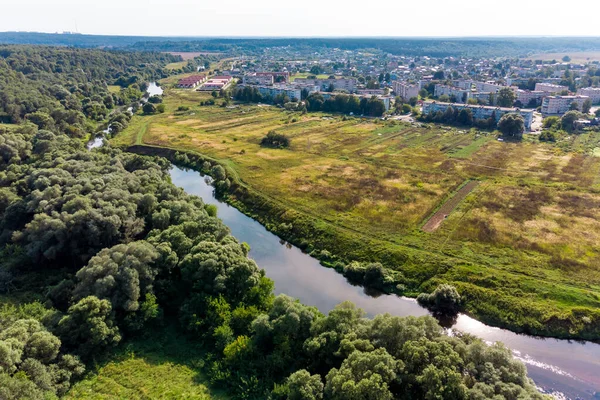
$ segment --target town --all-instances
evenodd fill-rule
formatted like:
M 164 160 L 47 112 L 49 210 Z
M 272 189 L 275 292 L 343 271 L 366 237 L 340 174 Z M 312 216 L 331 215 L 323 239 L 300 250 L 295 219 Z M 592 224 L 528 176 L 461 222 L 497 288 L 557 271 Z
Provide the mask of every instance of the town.
M 381 52 L 342 51 L 338 49 L 307 52 L 292 51 L 287 48 L 270 48 L 261 55 L 247 55 L 235 57 L 225 63 L 225 67 L 214 72 L 193 74 L 180 79 L 177 86 L 182 89 L 215 92 L 222 97 L 231 88 L 230 96 L 237 100 L 269 103 L 309 110 L 341 112 L 364 117 L 387 117 L 413 122 L 439 122 L 484 128 L 496 128 L 505 114 L 519 114 L 522 118 L 524 131 L 538 133 L 542 130 L 542 118 L 562 117 L 571 111 L 562 127 L 567 130 L 599 127 L 598 110 L 600 102 L 600 67 L 598 61 L 574 64 L 567 55 L 559 60 L 509 59 L 480 59 L 453 57 L 398 56 Z

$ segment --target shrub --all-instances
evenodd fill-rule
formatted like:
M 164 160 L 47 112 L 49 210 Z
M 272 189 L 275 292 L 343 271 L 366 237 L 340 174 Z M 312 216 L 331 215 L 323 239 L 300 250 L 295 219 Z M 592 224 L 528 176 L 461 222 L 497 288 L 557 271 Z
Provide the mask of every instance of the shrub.
M 417 299 L 420 304 L 434 312 L 446 315 L 456 314 L 460 309 L 461 301 L 461 297 L 454 286 L 446 284 L 441 284 L 436 288 L 434 292 L 429 294 L 423 293 L 420 294 Z
M 261 141 L 260 145 L 264 147 L 277 148 L 286 148 L 290 146 L 290 139 L 286 136 L 282 134 L 278 133 L 274 131 L 270 131 Z

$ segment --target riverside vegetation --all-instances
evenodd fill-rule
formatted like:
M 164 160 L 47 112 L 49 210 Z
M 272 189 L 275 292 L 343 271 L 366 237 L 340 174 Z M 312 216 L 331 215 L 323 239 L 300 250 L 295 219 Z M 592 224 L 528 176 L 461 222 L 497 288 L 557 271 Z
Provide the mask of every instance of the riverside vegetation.
M 126 153 L 110 147 L 87 151 L 79 134 L 73 135 L 69 125 L 91 130 L 108 121 L 84 114 L 80 125 L 67 121 L 67 104 L 53 99 L 35 73 L 16 74 L 33 89 L 29 96 L 45 100 L 40 109 L 29 103 L 25 122 L 0 126 L 0 391 L 1 399 L 106 398 L 224 398 L 255 399 L 440 398 L 475 399 L 503 396 L 507 398 L 542 398 L 526 375 L 526 368 L 500 344 L 490 346 L 469 335 L 448 336 L 432 317 L 404 318 L 381 315 L 369 320 L 351 303 L 343 303 L 326 316 L 285 295 L 273 297 L 273 284 L 247 255 L 249 247 L 233 238 L 212 207 L 174 186 L 168 178 L 169 163 L 164 159 Z M 67 56 L 74 71 L 89 58 L 86 53 L 72 49 L 27 48 L 23 63 L 36 71 L 35 55 L 43 51 L 45 60 Z M 118 82 L 117 68 L 99 80 L 103 89 Z M 62 67 L 49 72 L 55 85 L 71 76 Z M 227 191 L 227 171 L 217 164 L 211 170 Z M 351 267 L 355 271 L 383 270 L 381 266 L 355 262 Z M 129 59 L 123 53 L 122 66 L 134 71 L 139 54 Z M 89 57 L 108 57 L 112 52 L 92 51 Z M 44 113 L 44 119 L 27 118 L 30 113 Z M 73 86 L 74 100 L 86 97 Z M 80 84 L 92 84 L 82 76 Z M 157 375 L 169 385 L 157 383 Z M 12 103 L 4 102 L 5 111 Z
M 220 186 L 227 189 L 227 200 L 280 236 L 318 257 L 323 263 L 351 275 L 352 261 L 382 263 L 384 277 L 376 286 L 392 292 L 416 297 L 420 292 L 431 292 L 441 283 L 454 285 L 462 297 L 462 309 L 487 323 L 533 334 L 597 340 L 600 336 L 600 286 L 598 242 L 600 202 L 598 180 L 600 159 L 592 155 L 600 145 L 599 132 L 570 135 L 555 143 L 540 142 L 535 136 L 526 135 L 522 141 L 497 141 L 495 132 L 454 128 L 431 124 L 411 125 L 395 121 L 384 121 L 318 113 L 289 111 L 270 106 L 231 102 L 200 93 L 166 88 L 164 100 L 166 113 L 152 116 L 134 116 L 130 127 L 113 139 L 112 144 L 151 154 L 167 155 L 173 161 L 209 174 L 215 165 L 222 165 L 225 176 Z M 421 231 L 421 225 L 457 190 L 471 179 L 481 182 L 432 234 Z M 273 149 L 259 145 L 271 130 L 290 139 L 290 147 Z

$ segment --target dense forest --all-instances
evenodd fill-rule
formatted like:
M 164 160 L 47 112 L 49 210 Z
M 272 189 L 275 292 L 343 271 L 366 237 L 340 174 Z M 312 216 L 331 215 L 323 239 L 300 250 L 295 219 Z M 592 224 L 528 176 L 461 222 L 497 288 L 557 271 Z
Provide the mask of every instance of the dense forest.
M 27 119 L 41 128 L 67 133 L 70 137 L 82 137 L 94 131 L 98 122 L 105 120 L 109 116 L 122 125 L 126 117 L 118 115 L 124 106 L 137 103 L 142 96 L 148 81 L 165 77 L 166 73 L 163 68 L 166 63 L 177 61 L 179 57 L 158 53 L 101 51 L 95 50 L 23 46 L 0 46 L 0 123 L 18 123 Z M 110 91 L 108 85 L 114 86 L 117 90 Z
M 90 151 L 64 127 L 72 125 L 67 119 L 68 102 L 55 101 L 45 90 L 47 80 L 68 90 L 76 83 L 64 71 L 81 69 L 88 80 L 78 83 L 84 85 L 94 78 L 103 89 L 126 73 L 138 72 L 138 81 L 147 78 L 138 58 L 155 56 L 119 54 L 121 69 L 108 62 L 114 53 L 90 53 L 90 66 L 58 68 L 59 60 L 86 58 L 86 51 L 29 47 L 4 50 L 21 60 L 21 68 L 44 69 L 36 63 L 51 60 L 47 72 L 23 74 L 33 92 L 23 92 L 28 98 L 41 100 L 30 105 L 25 115 L 14 120 L 19 123 L 0 126 L 0 399 L 53 399 L 66 393 L 73 382 L 84 376 L 99 356 L 109 356 L 115 345 L 151 334 L 160 324 L 173 324 L 207 349 L 204 371 L 214 385 L 221 386 L 235 399 L 426 399 L 541 398 L 520 362 L 502 345 L 489 346 L 473 336 L 458 334 L 450 337 L 432 317 L 404 318 L 380 315 L 370 320 L 351 303 L 342 304 L 326 315 L 285 295 L 273 296 L 273 283 L 248 256 L 248 245 L 238 242 L 216 215 L 216 208 L 174 186 L 168 178 L 169 163 L 164 159 L 131 154 L 107 147 Z M 50 112 L 52 123 L 40 125 L 26 115 Z M 225 181 L 226 173 L 219 165 L 205 165 L 218 180 Z M 14 91 L 3 106 L 10 110 L 9 99 L 20 105 L 19 92 Z M 381 270 L 381 265 L 355 265 L 354 270 Z
M 483 57 L 514 56 L 524 56 L 532 53 L 572 51 L 600 51 L 600 39 L 587 37 L 555 37 L 521 38 L 512 37 L 484 38 L 234 38 L 168 37 L 117 36 L 66 34 L 52 34 L 28 32 L 0 32 L 0 42 L 15 44 L 36 44 L 87 47 L 109 47 L 140 51 L 241 52 L 258 52 L 270 47 L 283 47 L 290 46 L 296 49 L 337 48 L 346 50 L 369 49 L 376 49 L 394 54 L 412 55 L 416 56 L 425 55 L 437 57 L 452 56 Z

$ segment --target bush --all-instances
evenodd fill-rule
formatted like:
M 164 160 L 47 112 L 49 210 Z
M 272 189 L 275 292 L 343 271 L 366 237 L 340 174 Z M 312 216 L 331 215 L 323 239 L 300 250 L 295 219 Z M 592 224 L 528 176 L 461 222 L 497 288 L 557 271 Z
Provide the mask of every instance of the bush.
M 461 297 L 454 286 L 446 284 L 441 284 L 436 288 L 434 292 L 430 294 L 422 293 L 419 295 L 417 299 L 420 304 L 434 312 L 446 315 L 452 315 L 459 312 L 461 303 Z
M 261 141 L 260 145 L 264 147 L 277 148 L 286 148 L 290 146 L 290 140 L 287 136 L 278 133 L 274 131 L 270 131 Z

